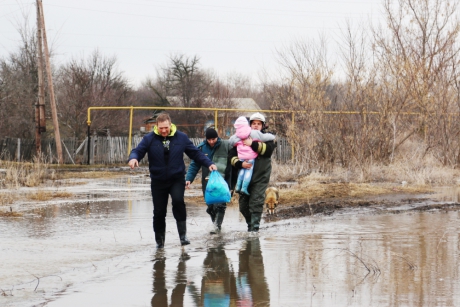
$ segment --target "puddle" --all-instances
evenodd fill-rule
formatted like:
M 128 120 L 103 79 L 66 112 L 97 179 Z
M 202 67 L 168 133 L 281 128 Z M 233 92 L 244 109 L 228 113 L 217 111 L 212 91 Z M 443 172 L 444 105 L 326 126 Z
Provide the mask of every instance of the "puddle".
M 219 303 L 225 306 L 460 306 L 459 237 L 460 211 L 411 211 L 398 214 L 367 214 L 361 211 L 354 214 L 318 215 L 263 224 L 259 236 L 249 238 L 237 207 L 228 207 L 221 235 L 210 235 L 211 224 L 203 206 L 188 206 L 188 235 L 192 244 L 181 249 L 170 206 L 167 219 L 166 249 L 159 251 L 155 249 L 151 221 L 152 207 L 151 200 L 108 201 L 49 206 L 29 211 L 21 218 L 0 218 L 0 272 L 0 306 L 15 306 L 213 306 Z

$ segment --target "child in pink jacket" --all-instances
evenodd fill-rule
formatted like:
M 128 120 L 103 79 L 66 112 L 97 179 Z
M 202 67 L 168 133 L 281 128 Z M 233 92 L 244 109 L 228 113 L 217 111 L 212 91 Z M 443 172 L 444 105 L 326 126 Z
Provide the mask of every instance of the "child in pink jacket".
M 235 122 L 234 126 L 236 130 L 236 134 L 229 138 L 229 144 L 232 146 L 236 146 L 237 148 L 238 157 L 240 161 L 245 161 L 252 164 L 252 168 L 248 169 L 243 168 L 239 171 L 235 191 L 243 193 L 249 195 L 248 189 L 252 176 L 255 160 L 257 158 L 258 154 L 252 150 L 251 146 L 247 146 L 242 142 L 250 136 L 254 141 L 264 142 L 271 141 L 275 139 L 274 135 L 270 133 L 263 133 L 257 130 L 252 130 L 248 121 L 245 116 L 240 116 Z

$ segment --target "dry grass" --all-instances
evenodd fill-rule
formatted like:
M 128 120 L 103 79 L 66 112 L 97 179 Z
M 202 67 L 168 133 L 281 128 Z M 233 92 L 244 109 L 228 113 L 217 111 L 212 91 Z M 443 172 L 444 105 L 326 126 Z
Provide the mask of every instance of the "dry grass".
M 112 171 L 65 171 L 57 173 L 57 179 L 80 179 L 105 178 L 109 179 L 110 178 L 115 178 L 123 176 L 127 174 L 127 173 L 122 171 L 118 172 Z
M 61 192 L 56 191 L 52 192 L 53 191 L 46 191 L 38 190 L 38 191 L 27 194 L 26 198 L 30 200 L 41 201 L 46 201 L 51 199 L 60 198 L 69 198 L 73 196 L 73 194 L 68 192 L 60 191 Z
M 332 182 L 361 183 L 385 183 L 399 185 L 403 183 L 409 187 L 438 186 L 455 185 L 460 183 L 460 171 L 451 167 L 443 166 L 436 157 L 430 154 L 426 154 L 418 144 L 408 142 L 398 153 L 390 163 L 370 163 L 368 166 L 343 168 L 336 164 L 328 173 L 320 173 L 313 169 L 308 169 L 305 165 L 301 165 L 293 163 L 280 164 L 273 160 L 272 167 L 271 184 L 288 181 L 295 182 L 299 182 L 308 178 L 313 182 L 334 183 Z
M 0 168 L 6 169 L 5 174 L 2 174 L 0 179 L 1 185 L 7 188 L 18 188 L 23 186 L 32 187 L 38 186 L 43 183 L 45 179 L 48 179 L 48 165 L 44 159 L 39 157 L 34 157 L 33 163 L 27 162 L 23 163 L 19 162 L 4 161 L 0 160 Z
M 89 179 L 98 178 L 117 178 L 129 174 L 129 172 L 124 170 L 118 171 L 97 170 L 98 166 L 90 166 L 58 165 L 51 165 L 46 162 L 44 158 L 35 157 L 32 163 L 28 162 L 16 162 L 0 160 L 0 168 L 6 169 L 6 173 L 0 173 L 0 187 L 10 188 L 29 187 L 34 187 L 39 186 L 47 180 L 68 179 L 78 179 L 85 178 Z
M 305 176 L 309 174 L 309 169 L 304 166 L 299 164 L 293 163 L 285 163 L 281 164 L 275 160 L 272 160 L 272 171 L 270 179 L 270 183 L 272 184 L 276 182 L 296 181 L 299 177 Z
M 416 143 L 412 142 L 408 142 L 398 153 L 394 160 L 388 166 L 382 165 L 378 166 L 379 170 L 374 170 L 374 172 L 380 173 L 385 181 L 390 182 L 395 182 L 400 183 L 404 181 L 409 184 L 418 185 L 452 185 L 457 184 L 460 177 L 460 171 L 451 167 L 442 165 L 439 160 L 432 154 L 425 154 L 425 151 Z
M 20 217 L 24 214 L 18 212 L 8 211 L 2 212 L 4 211 L 0 211 L 0 217 Z
M 306 177 L 301 180 L 299 184 L 289 189 L 280 189 L 280 201 L 284 204 L 289 205 L 302 204 L 323 199 L 349 198 L 358 197 L 369 196 L 400 193 L 406 193 L 410 194 L 415 193 L 424 193 L 431 192 L 432 188 L 428 186 L 397 186 L 393 184 L 379 184 L 357 183 L 329 183 L 322 181 L 315 181 Z
M 8 205 L 13 203 L 17 198 L 14 193 L 8 192 L 2 192 L 4 193 L 0 193 L 0 206 L 3 206 Z
M 56 185 L 63 186 L 75 186 L 84 185 L 88 184 L 88 181 L 76 181 L 71 180 L 67 181 L 62 181 L 57 184 L 54 185 L 58 186 Z
M 367 182 L 360 181 L 361 175 L 353 171 L 338 167 L 327 174 L 313 171 L 307 172 L 306 168 L 296 165 L 280 165 L 274 162 L 270 185 L 274 185 L 281 182 L 289 181 L 298 183 L 290 188 L 280 189 L 280 202 L 287 205 L 303 204 L 320 200 L 390 194 L 403 193 L 422 193 L 431 192 L 434 183 L 443 184 L 452 184 L 459 172 L 437 166 L 431 161 L 430 167 L 426 166 L 422 168 L 418 161 L 398 161 L 388 166 L 378 165 L 374 165 L 370 170 Z M 417 166 L 419 170 L 412 170 Z

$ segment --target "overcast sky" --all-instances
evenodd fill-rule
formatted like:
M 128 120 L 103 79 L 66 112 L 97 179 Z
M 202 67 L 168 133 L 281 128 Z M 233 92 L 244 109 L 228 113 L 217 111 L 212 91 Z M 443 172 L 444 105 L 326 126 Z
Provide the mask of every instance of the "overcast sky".
M 374 21 L 381 19 L 382 6 L 380 0 L 223 0 L 115 0 L 43 0 L 45 20 L 49 43 L 55 54 L 53 61 L 57 64 L 64 63 L 71 58 L 87 57 L 97 48 L 104 56 L 117 56 L 119 68 L 135 87 L 149 76 L 155 76 L 155 68 L 166 63 L 170 54 L 184 54 L 188 56 L 200 56 L 202 68 L 211 69 L 222 76 L 232 73 L 239 73 L 256 79 L 263 67 L 269 70 L 276 67 L 276 49 L 282 48 L 297 39 L 317 39 L 320 32 L 332 42 L 337 39 L 347 19 L 356 24 L 370 19 Z M 0 0 L 0 58 L 18 49 L 20 39 L 17 30 L 17 24 L 23 22 L 23 12 L 28 12 L 31 25 L 35 26 L 35 1 L 9 0 Z

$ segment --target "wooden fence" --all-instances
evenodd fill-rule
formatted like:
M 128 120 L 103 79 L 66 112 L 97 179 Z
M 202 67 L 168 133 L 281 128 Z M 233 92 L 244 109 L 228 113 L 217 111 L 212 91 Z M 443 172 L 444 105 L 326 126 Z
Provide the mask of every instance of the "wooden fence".
M 33 161 L 33 159 L 36 155 L 35 140 L 31 139 L 5 138 L 0 141 L 0 159 L 15 161 Z M 75 152 L 77 151 L 79 143 L 77 139 L 72 138 L 62 140 L 63 157 L 65 164 L 76 164 L 75 158 L 76 158 Z M 55 140 L 53 139 L 41 139 L 41 147 L 44 159 L 50 163 L 57 163 L 57 158 Z
M 92 136 L 90 140 L 90 164 L 108 164 L 127 163 L 128 137 L 122 137 Z M 28 139 L 8 138 L 4 138 L 0 143 L 0 159 L 15 161 L 32 161 L 35 155 L 35 140 Z M 87 139 L 80 141 L 74 138 L 62 140 L 63 146 L 63 156 L 65 164 L 88 164 L 88 152 Z M 278 138 L 278 145 L 273 157 L 280 162 L 291 161 L 291 147 L 285 138 Z M 57 163 L 57 159 L 56 148 L 54 139 L 43 139 L 41 146 L 44 159 L 50 163 Z M 136 147 L 142 139 L 142 136 L 136 135 L 132 137 L 132 148 Z M 190 138 L 196 146 L 204 140 L 201 138 Z M 147 156 L 140 162 L 147 163 Z

